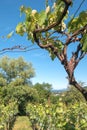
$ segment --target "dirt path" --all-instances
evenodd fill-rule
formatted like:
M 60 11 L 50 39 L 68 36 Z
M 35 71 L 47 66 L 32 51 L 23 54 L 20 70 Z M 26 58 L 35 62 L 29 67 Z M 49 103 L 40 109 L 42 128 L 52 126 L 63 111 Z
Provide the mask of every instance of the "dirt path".
M 17 118 L 14 125 L 13 130 L 32 130 L 29 120 L 27 116 L 21 116 L 17 117 Z

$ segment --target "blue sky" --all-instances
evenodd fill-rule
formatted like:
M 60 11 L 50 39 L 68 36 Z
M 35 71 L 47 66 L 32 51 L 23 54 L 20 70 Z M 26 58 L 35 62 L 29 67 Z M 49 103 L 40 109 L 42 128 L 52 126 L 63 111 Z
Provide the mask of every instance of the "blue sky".
M 10 57 L 17 58 L 20 56 L 24 56 L 22 57 L 27 61 L 32 63 L 36 73 L 36 75 L 32 80 L 33 84 L 37 82 L 42 83 L 44 82 L 52 84 L 52 86 L 54 89 L 58 89 L 67 88 L 68 82 L 66 78 L 67 75 L 63 67 L 58 60 L 59 59 L 55 59 L 54 61 L 51 60 L 47 51 L 39 49 L 35 50 L 33 50 L 28 52 L 10 53 L 12 52 L 4 53 L 0 56 L 1 57 L 7 55 Z M 27 46 L 31 44 L 31 42 L 27 40 L 25 36 L 23 37 L 20 36 L 15 34 L 11 39 L 2 38 L 1 36 L 3 36 L 7 35 L 10 31 L 14 30 L 18 22 L 21 22 L 23 19 L 23 17 L 20 17 L 20 13 L 19 9 L 21 5 L 29 6 L 39 11 L 45 8 L 44 7 L 45 0 L 1 0 L 0 3 L 0 50 L 2 50 L 4 48 L 11 47 L 15 45 L 19 45 L 21 44 Z M 87 83 L 86 72 L 87 74 L 87 57 L 84 59 L 83 59 L 77 68 L 75 72 L 76 79 L 79 81 L 81 81 Z M 74 13 L 77 9 L 82 0 L 79 0 L 77 5 L 77 3 L 74 4 L 74 8 L 73 10 L 72 8 L 70 13 Z M 84 4 L 82 6 L 79 11 L 87 9 L 87 0 L 85 0 Z M 78 2 L 75 0 L 74 0 L 74 1 Z

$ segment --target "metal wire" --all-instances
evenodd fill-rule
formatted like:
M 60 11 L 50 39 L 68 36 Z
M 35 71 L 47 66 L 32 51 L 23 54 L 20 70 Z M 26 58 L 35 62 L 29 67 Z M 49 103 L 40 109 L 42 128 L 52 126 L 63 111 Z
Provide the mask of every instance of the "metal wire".
M 82 1 L 74 14 L 74 15 L 71 21 L 73 21 L 73 20 L 78 12 L 85 1 L 86 0 L 82 0 Z

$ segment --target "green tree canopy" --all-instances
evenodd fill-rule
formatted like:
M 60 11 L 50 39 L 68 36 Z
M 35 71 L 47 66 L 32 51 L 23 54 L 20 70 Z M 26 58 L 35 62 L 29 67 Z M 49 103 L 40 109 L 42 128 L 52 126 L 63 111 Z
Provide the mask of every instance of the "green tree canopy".
M 18 106 L 18 110 L 19 114 L 24 115 L 22 114 L 26 114 L 26 110 L 25 107 L 26 109 L 26 104 L 30 102 L 35 102 L 33 103 L 38 102 L 39 98 L 38 96 L 38 92 L 33 88 L 25 85 L 15 86 L 17 87 L 8 85 L 8 87 L 5 86 L 0 88 L 0 99 L 2 100 L 1 103 L 2 103 L 6 106 L 10 103 L 16 101 Z
M 31 83 L 30 79 L 35 76 L 35 73 L 34 68 L 33 68 L 31 63 L 26 63 L 28 62 L 24 61 L 22 57 L 20 57 L 17 59 L 12 59 L 6 56 L 4 58 L 3 56 L 0 60 L 0 86 L 3 86 L 8 84 L 16 86 L 21 85 L 23 85 Z
M 42 104 L 43 102 L 48 100 L 51 94 L 52 87 L 51 84 L 47 83 L 41 83 L 43 84 L 37 83 L 32 87 L 36 89 L 38 93 L 39 99 L 39 100 Z
M 32 64 L 25 61 L 24 60 L 22 57 L 20 57 L 17 59 L 12 59 L 6 56 L 0 59 L 0 100 L 1 98 L 0 103 L 3 103 L 6 107 L 9 103 L 13 102 L 17 102 L 18 108 L 19 113 L 22 114 L 26 114 L 25 109 L 27 103 L 29 102 L 33 102 L 38 101 L 38 95 L 37 91 L 33 88 L 31 86 L 31 78 L 34 77 L 35 73 L 34 68 L 33 69 Z

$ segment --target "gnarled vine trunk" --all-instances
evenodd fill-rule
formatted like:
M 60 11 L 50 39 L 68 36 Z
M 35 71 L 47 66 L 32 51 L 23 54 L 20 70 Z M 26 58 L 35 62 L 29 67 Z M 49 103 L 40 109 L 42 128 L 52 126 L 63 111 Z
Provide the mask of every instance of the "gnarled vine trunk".
M 81 93 L 87 102 L 87 90 L 82 87 L 76 80 L 74 76 L 74 70 L 76 66 L 75 65 L 73 60 L 71 63 L 71 66 L 69 61 L 68 64 L 64 65 L 64 67 L 68 75 L 68 80 L 70 85 L 73 85 L 80 93 L 81 91 Z
M 75 79 L 73 76 L 73 79 L 70 81 L 68 82 L 81 92 L 87 102 L 87 90 L 82 87 Z

